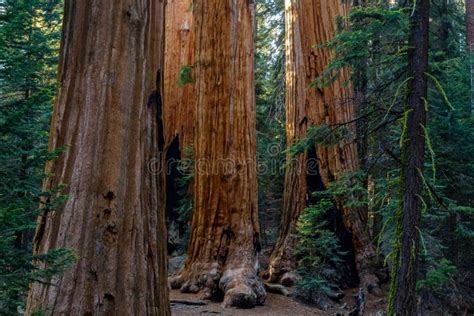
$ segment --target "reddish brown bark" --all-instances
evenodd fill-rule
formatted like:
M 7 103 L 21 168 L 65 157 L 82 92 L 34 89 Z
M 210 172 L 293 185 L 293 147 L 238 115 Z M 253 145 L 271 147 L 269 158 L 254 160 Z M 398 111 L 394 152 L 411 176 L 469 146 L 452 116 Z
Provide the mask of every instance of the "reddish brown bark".
M 194 65 L 194 43 L 192 9 L 192 0 L 168 0 L 166 4 L 165 50 L 164 59 L 164 86 L 163 99 L 164 107 L 165 147 L 168 148 L 175 138 L 179 137 L 180 151 L 193 144 L 194 116 L 195 99 L 194 88 L 194 84 L 190 83 L 185 85 L 180 85 L 180 71 L 185 67 Z
M 257 210 L 256 155 L 256 116 L 254 88 L 253 55 L 253 37 L 254 5 L 249 1 L 219 0 L 198 0 L 193 2 L 193 11 L 196 39 L 196 60 L 194 72 L 196 93 L 195 176 L 194 209 L 191 234 L 188 250 L 188 257 L 183 268 L 172 282 L 172 286 L 184 292 L 197 292 L 202 290 L 206 298 L 223 292 L 225 304 L 243 307 L 251 307 L 265 300 L 265 291 L 257 275 L 257 253 L 259 249 L 259 227 Z
M 167 160 L 167 186 L 166 219 L 168 231 L 168 250 L 171 254 L 181 249 L 186 244 L 186 224 L 178 220 L 180 215 L 176 209 L 182 200 L 180 193 L 185 189 L 178 185 L 179 178 L 183 176 L 182 170 L 178 170 L 178 160 L 191 159 L 189 155 L 193 144 L 194 128 L 194 118 L 195 96 L 193 83 L 182 84 L 180 74 L 181 70 L 194 66 L 194 44 L 192 10 L 192 0 L 168 0 L 165 7 L 165 43 L 164 66 L 163 109 L 165 148 Z M 187 189 L 191 192 L 194 185 L 190 184 Z
M 351 121 L 355 118 L 352 87 L 347 84 L 348 70 L 342 70 L 337 80 L 325 89 L 308 89 L 309 85 L 322 73 L 334 55 L 331 50 L 320 48 L 314 48 L 314 45 L 326 43 L 332 39 L 336 31 L 336 18 L 348 14 L 349 6 L 336 1 L 294 0 L 286 0 L 285 8 L 286 20 L 286 55 L 287 61 L 286 72 L 287 98 L 286 102 L 287 118 L 287 139 L 289 147 L 297 140 L 305 137 L 308 126 L 325 124 L 332 127 Z M 296 157 L 297 163 L 288 165 L 286 169 L 284 203 L 280 237 L 271 257 L 267 275 L 274 281 L 278 279 L 282 273 L 294 269 L 295 225 L 299 216 L 307 204 L 306 184 L 307 152 Z M 365 228 L 367 208 L 344 208 L 341 200 L 339 205 L 343 212 L 343 220 L 346 227 L 351 234 L 356 257 L 356 264 L 363 285 L 372 288 L 376 286 L 378 281 L 372 271 L 376 257 L 375 249 Z M 325 187 L 345 173 L 359 170 L 359 166 L 357 146 L 353 139 L 345 140 L 334 146 L 328 147 L 317 145 L 316 149 L 320 175 Z M 349 130 L 355 131 L 354 124 L 346 124 Z
M 294 270 L 296 266 L 294 251 L 297 241 L 295 229 L 299 216 L 307 205 L 307 186 L 305 166 L 307 159 L 307 151 L 293 158 L 291 153 L 287 153 L 287 163 L 285 172 L 284 201 L 278 239 L 273 250 L 265 277 L 271 282 L 278 282 L 280 277 L 285 273 Z M 285 81 L 286 87 L 285 96 L 286 118 L 286 134 L 287 144 L 289 148 L 306 136 L 308 122 L 306 94 L 311 92 L 306 89 L 305 68 L 304 61 L 302 57 L 301 30 L 299 23 L 300 15 L 300 7 L 286 0 L 285 5 L 285 23 L 286 27 L 285 38 Z
M 68 201 L 58 210 L 40 215 L 33 246 L 35 254 L 43 254 L 53 249 L 62 248 L 72 249 L 78 257 L 77 262 L 65 273 L 40 283 L 32 283 L 27 305 L 27 314 L 46 309 L 48 314 L 75 315 L 170 315 L 166 277 L 166 237 L 163 208 L 163 178 L 161 173 L 151 173 L 148 167 L 152 158 L 156 158 L 154 167 L 163 162 L 158 156 L 164 142 L 160 122 L 161 104 L 157 75 L 162 63 L 163 25 L 163 1 L 92 0 L 87 2 L 66 0 L 65 5 L 64 25 L 60 64 L 60 91 L 53 115 L 49 147 L 50 151 L 68 145 L 66 152 L 47 166 L 47 172 L 54 174 L 44 184 L 45 191 L 66 184 L 62 194 L 70 195 Z

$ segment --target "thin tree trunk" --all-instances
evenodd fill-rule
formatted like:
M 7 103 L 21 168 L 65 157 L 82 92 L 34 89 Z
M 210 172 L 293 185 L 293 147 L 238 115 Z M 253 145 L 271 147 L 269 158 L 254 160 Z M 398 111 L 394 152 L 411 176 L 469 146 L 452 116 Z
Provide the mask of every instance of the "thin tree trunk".
M 66 184 L 62 193 L 70 197 L 59 210 L 47 212 L 40 216 L 33 246 L 35 255 L 44 254 L 53 249 L 66 248 L 74 250 L 78 259 L 66 273 L 41 283 L 32 284 L 27 303 L 27 314 L 43 309 L 52 315 L 170 315 L 166 274 L 166 229 L 164 225 L 162 173 L 148 167 L 159 167 L 163 162 L 158 153 L 163 147 L 160 88 L 158 75 L 162 60 L 163 32 L 163 1 L 92 0 L 87 2 L 66 0 L 60 66 L 60 91 L 53 115 L 49 147 L 50 151 L 68 145 L 66 152 L 47 166 L 47 172 L 53 174 L 44 184 L 45 191 Z
M 391 291 L 389 302 L 389 315 L 416 315 L 416 291 L 415 291 L 417 276 L 421 213 L 422 205 L 423 181 L 422 177 L 425 146 L 425 139 L 426 115 L 425 102 L 427 95 L 427 83 L 426 72 L 428 68 L 429 28 L 429 14 L 430 0 L 417 0 L 414 12 L 411 17 L 411 30 L 408 47 L 412 47 L 408 55 L 408 68 L 411 72 L 411 78 L 406 107 L 407 118 L 404 123 L 402 139 L 402 176 L 401 180 L 402 190 L 402 204 L 397 214 L 397 223 L 395 251 L 395 259 L 392 269 Z
M 470 50 L 474 49 L 474 0 L 467 0 L 465 1 L 466 11 L 466 27 L 467 41 L 467 45 Z
M 465 0 L 466 12 L 466 39 L 467 45 L 470 61 L 470 68 L 471 90 L 471 111 L 474 115 L 474 56 L 473 58 L 474 50 L 474 0 Z
M 369 148 L 368 140 L 369 122 L 369 118 L 367 114 L 369 108 L 368 99 L 367 101 L 369 79 L 368 72 L 368 67 L 369 57 L 365 56 L 361 61 L 360 64 L 354 67 L 353 72 L 354 93 L 355 97 L 354 99 L 356 111 L 356 117 L 360 118 L 356 122 L 357 137 L 359 140 L 357 143 L 358 156 L 360 168 L 362 170 L 366 173 L 368 168 Z M 362 8 L 365 2 L 364 0 L 353 0 L 353 6 Z M 377 41 L 371 45 L 377 48 Z M 368 178 L 366 180 L 365 186 L 368 187 Z
M 195 69 L 196 91 L 195 178 L 194 211 L 187 259 L 183 268 L 172 282 L 172 287 L 179 288 L 184 292 L 197 292 L 202 290 L 205 298 L 224 293 L 224 304 L 242 307 L 250 307 L 264 302 L 266 293 L 257 275 L 257 256 L 259 249 L 259 228 L 257 208 L 256 155 L 256 117 L 253 63 L 254 4 L 249 1 L 221 0 L 197 0 L 192 3 L 196 38 L 196 62 Z
M 440 22 L 439 23 L 438 36 L 439 46 L 439 50 L 445 54 L 440 57 L 444 60 L 443 61 L 447 60 L 450 56 L 449 47 L 449 37 L 451 26 L 449 10 L 449 5 L 448 0 L 442 0 L 438 7 L 439 13 L 439 18 Z
M 352 87 L 347 86 L 348 70 L 342 70 L 338 79 L 325 89 L 308 89 L 309 85 L 321 74 L 334 56 L 330 50 L 314 48 L 314 45 L 326 43 L 332 39 L 336 30 L 336 17 L 348 15 L 349 5 L 327 0 L 322 2 L 314 0 L 285 0 L 286 25 L 287 75 L 286 81 L 287 85 L 287 140 L 290 147 L 297 139 L 305 137 L 307 128 L 312 125 L 323 125 L 333 126 L 353 120 L 355 116 Z M 307 153 L 295 158 L 298 163 L 287 165 L 283 213 L 279 239 L 270 259 L 270 264 L 266 276 L 275 281 L 285 272 L 294 268 L 294 235 L 297 219 L 306 205 L 308 197 L 306 190 L 306 170 L 308 166 Z M 339 203 L 342 210 L 344 224 L 352 236 L 358 271 L 363 286 L 370 289 L 378 287 L 378 281 L 373 270 L 376 264 L 376 252 L 365 226 L 367 221 L 367 207 L 355 208 L 348 208 Z M 357 144 L 352 140 L 346 140 L 333 147 L 316 146 L 320 176 L 325 186 L 336 180 L 345 172 L 359 171 Z M 352 123 L 348 128 L 355 131 L 355 127 Z

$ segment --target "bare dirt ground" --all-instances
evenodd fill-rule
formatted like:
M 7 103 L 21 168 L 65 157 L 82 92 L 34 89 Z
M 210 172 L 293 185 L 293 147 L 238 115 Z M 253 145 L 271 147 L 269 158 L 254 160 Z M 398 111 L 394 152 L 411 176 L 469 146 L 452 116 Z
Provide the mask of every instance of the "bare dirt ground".
M 252 309 L 224 308 L 221 302 L 215 302 L 207 301 L 207 305 L 201 306 L 188 305 L 177 303 L 172 303 L 171 307 L 173 316 L 206 315 L 241 316 L 258 316 L 287 316 L 328 315 L 347 316 L 357 315 L 357 313 L 352 313 L 356 307 L 356 299 L 357 289 L 352 289 L 345 292 L 345 297 L 338 302 L 334 302 L 334 307 L 326 311 L 323 311 L 317 308 L 295 300 L 295 299 L 278 294 L 269 293 L 264 306 L 258 306 Z M 364 315 L 369 316 L 380 316 L 385 315 L 386 297 L 371 297 L 366 298 Z M 199 300 L 199 294 L 183 294 L 176 290 L 172 290 L 170 293 L 171 300 Z

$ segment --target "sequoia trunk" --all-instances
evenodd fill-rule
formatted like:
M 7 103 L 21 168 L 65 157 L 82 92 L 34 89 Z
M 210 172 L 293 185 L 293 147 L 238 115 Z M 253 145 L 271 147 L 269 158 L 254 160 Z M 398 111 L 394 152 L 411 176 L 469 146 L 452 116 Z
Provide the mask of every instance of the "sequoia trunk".
M 336 17 L 348 15 L 349 5 L 329 0 L 320 1 L 312 0 L 285 0 L 286 28 L 286 81 L 287 141 L 289 146 L 299 139 L 304 138 L 310 125 L 318 126 L 324 124 L 334 128 L 339 125 L 352 121 L 355 117 L 352 86 L 347 85 L 348 69 L 343 69 L 336 80 L 324 89 L 309 89 L 308 87 L 324 70 L 334 56 L 333 52 L 327 49 L 315 48 L 315 44 L 324 44 L 332 39 L 336 31 Z M 292 162 L 287 164 L 285 182 L 284 204 L 280 235 L 271 257 L 267 276 L 273 281 L 278 280 L 282 273 L 294 269 L 295 262 L 293 253 L 295 240 L 294 234 L 298 217 L 306 206 L 308 198 L 306 176 L 311 163 L 307 161 L 307 152 L 296 157 L 290 157 Z M 344 224 L 352 236 L 358 272 L 363 286 L 371 289 L 378 286 L 378 280 L 373 271 L 376 259 L 376 252 L 366 229 L 367 208 L 346 208 L 340 200 L 339 206 L 343 211 Z M 353 172 L 359 170 L 357 145 L 352 138 L 330 147 L 316 145 L 319 173 L 325 186 L 336 180 L 345 172 Z M 355 124 L 346 124 L 348 129 L 355 131 Z
M 168 231 L 168 250 L 170 254 L 185 248 L 187 224 L 177 220 L 182 216 L 177 210 L 182 202 L 186 192 L 192 192 L 192 184 L 188 184 L 188 188 L 178 184 L 188 170 L 178 170 L 180 160 L 193 158 L 189 155 L 193 142 L 194 130 L 194 114 L 195 100 L 194 85 L 191 78 L 194 61 L 194 43 L 192 9 L 192 0 L 168 0 L 165 7 L 166 26 L 165 31 L 163 110 L 165 147 L 167 162 L 167 187 L 166 220 Z
M 308 121 L 308 112 L 306 100 L 306 94 L 312 92 L 305 89 L 307 83 L 301 41 L 302 31 L 299 24 L 301 7 L 293 1 L 285 1 L 285 80 L 286 138 L 288 149 L 299 140 L 306 136 Z M 271 282 L 278 282 L 280 277 L 285 273 L 295 270 L 296 266 L 294 250 L 297 242 L 295 230 L 298 218 L 307 205 L 307 190 L 306 171 L 307 151 L 294 157 L 288 151 L 285 174 L 284 201 L 279 231 L 279 236 L 273 250 L 265 277 Z
M 175 138 L 179 138 L 179 148 L 181 151 L 188 146 L 192 145 L 193 141 L 194 113 L 195 100 L 194 85 L 190 82 L 183 82 L 183 75 L 191 75 L 191 71 L 194 63 L 194 38 L 192 10 L 192 0 L 168 0 L 166 4 L 166 23 L 164 65 L 164 85 L 163 96 L 164 104 L 163 115 L 165 131 L 165 148 L 168 148 Z
M 196 38 L 196 60 L 194 72 L 196 94 L 195 155 L 195 177 L 194 210 L 187 260 L 176 278 L 172 279 L 172 287 L 179 288 L 184 292 L 197 292 L 203 290 L 204 296 L 209 297 L 224 294 L 224 304 L 242 307 L 250 307 L 264 302 L 266 293 L 257 275 L 257 254 L 259 250 L 259 227 L 257 210 L 256 155 L 256 116 L 254 86 L 253 59 L 254 4 L 250 1 L 220 0 L 197 0 L 192 3 Z
M 164 162 L 158 152 L 163 149 L 159 77 L 162 60 L 163 34 L 163 2 L 147 0 L 72 1 L 66 0 L 60 66 L 60 91 L 53 115 L 49 147 L 51 151 L 67 145 L 67 150 L 56 160 L 48 164 L 46 172 L 54 174 L 44 182 L 44 190 L 51 190 L 65 183 L 65 189 L 60 193 L 69 195 L 67 202 L 58 210 L 44 212 L 39 218 L 33 248 L 37 256 L 59 248 L 73 249 L 79 259 L 66 273 L 41 283 L 32 283 L 27 305 L 27 314 L 46 309 L 48 314 L 75 315 L 116 314 L 139 315 L 170 315 L 166 275 L 166 235 L 163 208 L 163 177 L 159 167 Z
M 407 98 L 407 105 L 405 111 L 406 119 L 404 123 L 401 144 L 402 159 L 401 192 L 402 205 L 397 215 L 396 243 L 394 247 L 395 258 L 392 270 L 391 290 L 389 304 L 389 315 L 416 315 L 416 288 L 420 234 L 421 213 L 422 209 L 423 181 L 422 177 L 425 148 L 425 143 L 427 83 L 429 36 L 429 22 L 430 0 L 417 0 L 414 12 L 411 16 L 411 29 L 409 43 L 410 50 L 408 54 L 408 66 L 411 78 Z

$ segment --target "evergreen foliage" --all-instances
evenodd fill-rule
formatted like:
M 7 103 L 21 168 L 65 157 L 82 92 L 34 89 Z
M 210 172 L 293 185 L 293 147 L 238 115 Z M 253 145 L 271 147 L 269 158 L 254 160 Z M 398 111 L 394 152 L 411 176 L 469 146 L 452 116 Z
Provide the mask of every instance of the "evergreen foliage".
M 423 176 L 425 192 L 421 198 L 423 206 L 421 234 L 421 265 L 418 289 L 423 297 L 423 291 L 436 291 L 437 298 L 443 300 L 453 283 L 466 289 L 466 283 L 472 283 L 472 269 L 467 266 L 472 260 L 472 247 L 462 249 L 452 245 L 472 243 L 473 220 L 472 206 L 472 155 L 473 119 L 469 111 L 469 83 L 468 60 L 465 48 L 462 4 L 457 2 L 445 3 L 441 0 L 433 4 L 430 45 L 429 97 L 425 102 L 429 115 L 428 124 L 424 127 L 426 143 L 425 172 Z M 362 105 L 368 118 L 368 125 L 365 132 L 369 140 L 369 167 L 366 177 L 373 189 L 369 194 L 371 234 L 377 237 L 381 252 L 389 259 L 393 259 L 394 250 L 397 246 L 395 224 L 400 202 L 399 188 L 400 184 L 400 149 L 404 137 L 406 113 L 404 107 L 409 72 L 406 63 L 408 20 L 412 8 L 369 2 L 352 10 L 347 20 L 349 27 L 341 31 L 332 42 L 324 46 L 336 51 L 337 57 L 315 82 L 315 86 L 321 87 L 333 80 L 341 67 L 351 67 L 354 81 L 362 68 L 368 79 L 368 88 L 365 92 L 366 103 Z M 457 296 L 465 296 L 455 301 L 467 299 L 467 292 L 457 292 Z
M 343 262 L 342 258 L 345 254 L 340 248 L 338 240 L 334 232 L 329 229 L 329 224 L 325 219 L 330 211 L 334 210 L 334 205 L 332 201 L 324 198 L 317 203 L 307 208 L 298 220 L 297 229 L 299 239 L 296 251 L 298 258 L 298 271 L 301 277 L 298 286 L 307 291 L 328 293 L 332 290 L 336 289 L 341 282 L 342 278 L 337 268 L 337 266 Z
M 279 221 L 278 211 L 282 203 L 285 157 L 285 99 L 284 95 L 285 87 L 284 42 L 284 0 L 257 0 L 256 6 L 255 61 L 255 82 L 257 114 L 257 170 L 259 193 L 259 207 L 260 221 L 262 228 L 262 241 L 265 246 L 271 245 L 276 238 L 278 233 L 277 229 Z
M 284 170 L 287 159 L 320 145 L 328 147 L 353 138 L 367 146 L 366 163 L 361 171 L 342 174 L 324 191 L 308 193 L 309 205 L 298 220 L 296 258 L 301 279 L 297 286 L 309 292 L 326 293 L 341 288 L 345 282 L 339 266 L 347 265 L 347 255 L 331 219 L 335 216 L 337 207 L 355 208 L 369 206 L 367 229 L 389 269 L 396 267 L 398 240 L 397 220 L 400 216 L 401 155 L 406 133 L 406 98 L 410 74 L 407 63 L 409 19 L 414 7 L 395 2 L 366 1 L 353 7 L 348 16 L 338 18 L 339 31 L 330 43 L 313 43 L 318 47 L 334 50 L 336 57 L 308 88 L 317 88 L 322 90 L 338 78 L 341 68 L 351 69 L 350 83 L 363 101 L 354 100 L 358 105 L 357 135 L 345 126 L 314 125 L 309 127 L 306 136 L 285 151 L 285 94 L 284 0 L 256 0 L 255 65 L 257 128 L 257 164 L 259 187 L 259 209 L 263 246 L 269 249 L 277 237 L 284 182 Z M 56 210 L 68 197 L 60 195 L 62 187 L 43 193 L 40 183 L 50 175 L 44 174 L 44 165 L 62 152 L 47 152 L 48 133 L 54 99 L 57 92 L 57 72 L 62 10 L 62 0 L 0 0 L 0 179 L 0 315 L 16 315 L 22 312 L 29 283 L 61 273 L 74 261 L 74 255 L 64 248 L 39 257 L 32 255 L 32 239 L 39 213 Z M 425 103 L 429 120 L 422 130 L 427 144 L 423 177 L 424 193 L 419 197 L 423 203 L 422 224 L 419 228 L 421 242 L 417 292 L 421 300 L 420 309 L 437 309 L 447 313 L 474 306 L 474 272 L 471 265 L 474 260 L 474 120 L 470 104 L 470 59 L 466 47 L 464 11 L 461 1 L 433 0 L 430 31 L 429 93 Z M 192 148 L 186 148 L 178 167 L 181 176 L 176 179 L 178 222 L 185 227 L 191 219 L 193 204 L 191 187 L 194 179 Z M 178 84 L 182 86 L 193 83 L 192 65 L 180 68 Z
M 32 256 L 31 241 L 39 212 L 55 210 L 67 197 L 52 199 L 61 188 L 57 188 L 54 192 L 41 192 L 41 182 L 46 176 L 43 171 L 45 163 L 57 156 L 58 152 L 48 152 L 47 147 L 48 132 L 53 100 L 56 90 L 56 78 L 61 22 L 61 1 L 29 0 L 6 0 L 0 7 L 0 176 L 2 180 L 0 184 L 0 315 L 14 315 L 20 312 L 24 305 L 26 291 L 30 282 L 37 281 L 62 271 L 75 259 L 69 250 L 55 250 L 46 255 Z

